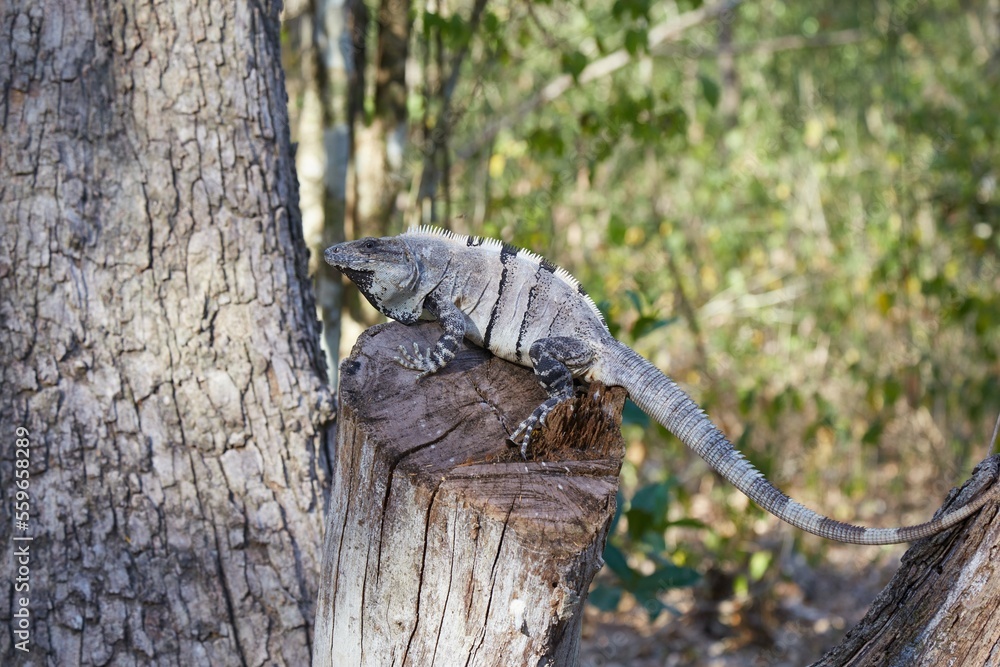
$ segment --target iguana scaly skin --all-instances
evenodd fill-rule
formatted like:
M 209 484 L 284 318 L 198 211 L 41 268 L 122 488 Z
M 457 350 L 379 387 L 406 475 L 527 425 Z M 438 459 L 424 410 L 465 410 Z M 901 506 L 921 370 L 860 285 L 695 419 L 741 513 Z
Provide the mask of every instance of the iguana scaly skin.
M 511 362 L 531 367 L 549 396 L 512 434 L 511 440 L 520 439 L 525 456 L 534 429 L 545 424 L 545 418 L 556 405 L 573 397 L 573 378 L 624 387 L 634 403 L 707 461 L 716 471 L 764 509 L 795 527 L 835 541 L 870 545 L 908 542 L 942 532 L 980 509 L 994 494 L 986 492 L 957 510 L 926 523 L 905 527 L 874 529 L 843 523 L 816 513 L 783 494 L 739 453 L 692 399 L 658 369 L 611 335 L 597 307 L 572 276 L 539 256 L 495 240 L 466 237 L 435 228 L 422 227 L 394 237 L 369 238 L 338 244 L 325 250 L 325 260 L 348 276 L 377 310 L 404 324 L 413 324 L 423 317 L 439 320 L 444 332 L 432 349 L 422 350 L 414 343 L 412 352 L 400 346 L 397 362 L 425 376 L 441 370 L 454 356 L 464 338 Z

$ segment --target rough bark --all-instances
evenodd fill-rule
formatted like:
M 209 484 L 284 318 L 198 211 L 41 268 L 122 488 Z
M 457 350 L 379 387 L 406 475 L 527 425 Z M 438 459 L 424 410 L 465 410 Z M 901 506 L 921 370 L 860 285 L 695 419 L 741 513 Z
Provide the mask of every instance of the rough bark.
M 600 567 L 604 541 L 613 513 L 623 446 L 619 426 L 625 391 L 592 385 L 590 395 L 554 412 L 543 435 L 532 443 L 533 460 L 521 461 L 518 450 L 505 442 L 506 435 L 545 397 L 530 371 L 494 358 L 477 348 L 467 347 L 441 372 L 421 380 L 392 360 L 400 344 L 432 344 L 441 333 L 438 324 L 409 327 L 390 323 L 369 330 L 341 366 L 340 427 L 317 613 L 314 665 L 568 665 L 576 663 L 583 607 L 591 579 Z
M 329 414 L 314 306 L 307 279 L 279 58 L 278 3 L 176 3 L 13 0 L 3 5 L 0 27 L 0 221 L 0 343 L 4 359 L 0 389 L 0 503 L 11 508 L 15 466 L 12 441 L 17 426 L 30 432 L 30 522 L 13 535 L 30 537 L 30 591 L 0 587 L 0 620 L 8 624 L 22 594 L 29 599 L 29 655 L 14 649 L 10 632 L 0 633 L 0 663 L 26 657 L 29 664 L 303 665 L 309 659 L 312 606 L 319 567 L 325 428 Z M 13 572 L 11 520 L 0 524 L 1 579 Z
M 886 588 L 879 594 L 865 618 L 847 634 L 843 642 L 812 667 L 870 666 L 875 667 L 935 667 L 941 665 L 956 667 L 979 667 L 1000 664 L 1000 522 L 998 503 L 992 502 L 964 524 L 942 534 L 916 543 L 904 555 L 900 569 Z M 953 492 L 939 513 L 961 505 L 985 487 L 995 483 L 1000 465 L 1000 454 L 980 464 L 961 492 Z

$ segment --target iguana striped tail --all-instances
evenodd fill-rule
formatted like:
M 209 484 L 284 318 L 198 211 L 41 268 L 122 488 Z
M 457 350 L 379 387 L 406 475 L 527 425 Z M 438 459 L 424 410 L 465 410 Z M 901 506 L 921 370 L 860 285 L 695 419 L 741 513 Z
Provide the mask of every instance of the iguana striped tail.
M 841 522 L 819 514 L 791 499 L 774 486 L 736 449 L 690 397 L 677 385 L 653 365 L 626 346 L 616 341 L 609 362 L 605 366 L 612 377 L 605 383 L 623 386 L 637 405 L 699 455 L 716 471 L 761 507 L 778 518 L 800 529 L 831 540 L 862 545 L 877 545 L 910 542 L 936 534 L 960 522 L 977 511 L 997 494 L 1000 484 L 996 482 L 962 507 L 931 521 L 911 526 L 891 528 L 867 528 Z

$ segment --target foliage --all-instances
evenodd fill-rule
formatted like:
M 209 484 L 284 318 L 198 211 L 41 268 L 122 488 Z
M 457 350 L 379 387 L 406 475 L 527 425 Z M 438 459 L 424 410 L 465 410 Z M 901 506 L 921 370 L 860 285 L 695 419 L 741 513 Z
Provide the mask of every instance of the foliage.
M 791 3 L 775 0 L 748 3 L 685 31 L 678 40 L 651 47 L 652 28 L 701 6 L 700 2 L 654 3 L 643 0 L 551 2 L 489 2 L 474 29 L 472 2 L 422 12 L 415 28 L 415 61 L 432 70 L 438 50 L 470 49 L 449 104 L 417 99 L 410 106 L 414 127 L 448 129 L 436 149 L 449 151 L 447 201 L 457 230 L 501 238 L 544 254 L 573 272 L 601 305 L 613 332 L 686 385 L 751 459 L 787 489 L 839 518 L 886 523 L 926 516 L 985 453 L 981 444 L 1000 405 L 1000 200 L 999 193 L 1000 22 L 984 2 Z M 630 410 L 626 415 L 630 452 L 623 479 L 636 490 L 629 511 L 639 511 L 694 462 L 672 437 Z M 650 559 L 656 572 L 673 562 L 653 548 L 666 528 L 663 511 L 641 518 L 612 543 L 606 558 L 621 587 L 643 597 L 663 582 L 628 565 L 632 558 Z M 751 562 L 745 536 L 762 516 L 724 486 L 704 484 L 719 512 L 704 543 L 716 561 Z M 882 517 L 865 500 L 883 492 L 890 507 L 914 507 L 915 515 Z M 407 172 L 420 175 L 429 149 L 415 129 Z M 619 51 L 628 54 L 629 63 L 596 76 L 591 68 Z M 718 55 L 728 47 L 722 25 L 728 26 L 736 65 L 731 73 Z M 539 97 L 562 76 L 572 80 L 562 93 Z M 594 593 L 606 605 L 617 599 L 612 589 Z M 422 211 L 401 211 L 408 222 Z
M 602 582 L 593 588 L 589 600 L 598 608 L 608 611 L 616 609 L 624 593 L 629 592 L 647 612 L 652 620 L 668 607 L 658 597 L 667 589 L 688 586 L 699 580 L 698 570 L 674 562 L 684 558 L 684 551 L 675 551 L 672 559 L 665 556 L 667 549 L 665 534 L 668 529 L 679 527 L 702 529 L 704 525 L 698 521 L 690 519 L 668 520 L 670 493 L 677 483 L 671 478 L 666 480 L 649 484 L 637 490 L 628 503 L 623 514 L 622 509 L 626 504 L 620 491 L 617 500 L 617 510 L 610 529 L 610 536 L 603 555 L 606 565 L 615 576 L 613 582 Z M 624 531 L 616 531 L 624 513 L 626 527 Z
M 455 209 L 485 213 L 456 223 L 467 231 L 495 235 L 536 250 L 566 265 L 604 306 L 612 330 L 690 388 L 726 430 L 740 437 L 751 458 L 780 480 L 798 479 L 794 491 L 812 493 L 823 510 L 859 519 L 854 505 L 884 484 L 897 493 L 908 489 L 904 478 L 877 471 L 933 465 L 944 483 L 932 491 L 936 498 L 985 454 L 981 442 L 996 409 L 1000 346 L 1000 228 L 996 196 L 998 60 L 989 13 L 941 2 L 861 5 L 749 3 L 719 20 L 732 22 L 734 44 L 747 46 L 737 58 L 739 104 L 730 120 L 721 111 L 726 84 L 714 55 L 720 38 L 715 22 L 685 32 L 682 40 L 650 54 L 628 43 L 630 34 L 669 19 L 667 3 L 554 3 L 526 12 L 518 5 L 490 5 L 519 37 L 507 45 L 508 60 L 495 69 L 486 52 L 469 73 L 486 93 L 473 100 L 453 143 L 468 151 L 455 180 Z M 480 141 L 484 130 L 517 105 L 497 105 L 500 100 L 524 100 L 563 72 L 579 77 L 586 67 L 622 47 L 638 58 L 605 77 L 575 86 L 533 113 L 520 115 L 488 145 Z M 639 478 L 656 479 L 687 456 L 671 439 L 654 448 L 661 430 L 654 427 L 641 438 L 647 444 Z M 770 40 L 792 36 L 805 43 L 824 34 L 844 35 L 844 43 L 827 48 L 772 48 Z M 739 506 L 726 518 L 746 527 L 760 516 Z M 844 490 L 830 507 L 828 488 Z M 651 332 L 650 322 L 675 323 Z M 928 497 L 926 486 L 910 502 Z

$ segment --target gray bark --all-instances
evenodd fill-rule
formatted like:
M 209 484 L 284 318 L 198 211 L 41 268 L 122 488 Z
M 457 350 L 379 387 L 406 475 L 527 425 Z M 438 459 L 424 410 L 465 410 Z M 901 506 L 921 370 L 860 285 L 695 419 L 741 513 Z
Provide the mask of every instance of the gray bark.
M 0 345 L 4 359 L 0 389 L 0 502 L 8 509 L 15 491 L 13 440 L 17 426 L 30 432 L 30 523 L 14 536 L 30 536 L 30 654 L 15 650 L 10 632 L 0 633 L 0 663 L 26 657 L 28 664 L 303 665 L 309 658 L 324 490 L 325 436 L 329 410 L 313 300 L 308 283 L 279 59 L 278 3 L 174 3 L 11 0 L 3 6 L 0 24 L 0 221 Z M 0 579 L 13 572 L 11 520 L 0 524 Z M 20 594 L 0 585 L 0 619 L 8 624 Z
M 494 358 L 478 348 L 466 347 L 443 371 L 416 382 L 415 373 L 392 361 L 400 344 L 432 345 L 441 330 L 435 322 L 408 328 L 391 322 L 368 330 L 341 366 L 340 425 L 317 611 L 314 665 L 349 666 L 418 665 L 575 665 L 583 610 L 591 579 L 602 564 L 601 555 L 614 508 L 623 448 L 619 420 L 626 392 L 592 385 L 588 395 L 555 410 L 531 448 L 538 460 L 521 461 L 518 449 L 505 443 L 506 435 L 546 397 L 529 370 Z

